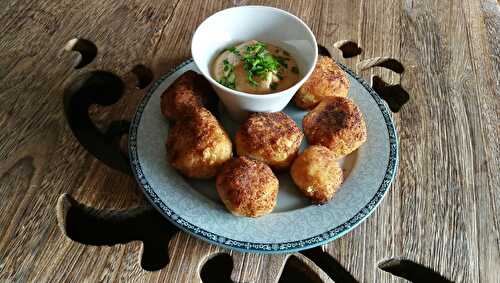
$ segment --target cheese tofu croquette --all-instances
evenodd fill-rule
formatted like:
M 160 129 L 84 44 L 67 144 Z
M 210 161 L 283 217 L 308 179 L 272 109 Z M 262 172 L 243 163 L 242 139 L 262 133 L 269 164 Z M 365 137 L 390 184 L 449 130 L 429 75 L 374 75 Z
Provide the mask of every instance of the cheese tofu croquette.
M 342 97 L 331 97 L 325 99 L 319 104 L 303 118 L 303 129 L 309 145 L 322 145 L 328 148 L 338 157 L 346 155 L 354 151 L 362 145 L 367 140 L 367 131 L 365 122 L 362 114 L 359 108 L 352 100 Z
M 332 58 L 324 56 L 319 56 L 314 70 L 312 74 L 295 95 L 294 98 L 295 104 L 299 107 L 305 109 L 312 109 L 323 99 L 327 97 L 338 96 L 345 97 L 347 96 L 350 85 L 349 79 L 344 72 L 336 63 Z
M 294 121 L 289 116 L 282 112 L 276 112 L 274 113 L 254 113 L 248 119 L 240 128 L 236 134 L 235 142 L 238 155 L 245 156 L 264 162 L 274 169 L 283 169 L 288 168 L 298 152 L 299 147 L 303 138 L 303 134 Z
M 269 166 L 262 162 L 242 156 L 227 162 L 217 177 L 216 182 L 216 186 L 218 194 L 228 210 L 235 215 L 250 217 L 258 217 L 270 213 L 276 205 L 278 192 L 279 182 Z
M 185 176 L 195 178 L 209 178 L 215 176 L 223 164 L 232 157 L 232 144 L 227 134 L 212 114 L 206 109 L 202 107 L 194 110 L 188 113 L 180 120 L 176 121 L 169 132 L 166 144 L 167 154 L 167 158 L 171 165 L 178 170 Z
M 160 105 L 162 114 L 169 120 L 175 120 L 179 119 L 194 108 L 205 107 L 209 109 L 214 106 L 217 100 L 217 96 L 214 93 L 209 83 L 202 75 L 190 70 L 181 75 L 176 81 L 169 86 L 161 96 L 161 100 Z
M 291 168 L 291 174 L 292 178 L 303 194 L 313 202 L 321 204 L 328 202 L 333 196 L 340 186 L 343 180 L 343 173 L 336 160 L 335 156 L 328 148 L 321 146 L 310 146 L 301 154 L 294 161 Z

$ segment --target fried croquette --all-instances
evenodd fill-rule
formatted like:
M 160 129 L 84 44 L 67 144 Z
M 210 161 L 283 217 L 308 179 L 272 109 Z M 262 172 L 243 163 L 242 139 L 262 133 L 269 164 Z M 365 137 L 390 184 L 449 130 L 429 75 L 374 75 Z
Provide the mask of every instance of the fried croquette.
M 319 104 L 303 118 L 303 129 L 309 145 L 322 145 L 328 148 L 334 153 L 336 157 L 340 157 L 349 154 L 361 146 L 367 140 L 367 131 L 365 122 L 362 114 L 359 108 L 352 100 L 342 97 L 330 97 L 325 99 Z
M 312 74 L 295 95 L 294 98 L 295 104 L 299 107 L 305 109 L 313 109 L 320 101 L 326 97 L 338 96 L 345 97 L 347 96 L 350 84 L 348 77 L 345 74 L 332 58 L 324 56 L 319 56 L 314 70 Z
M 194 108 L 205 107 L 212 108 L 217 98 L 212 89 L 208 81 L 201 75 L 193 71 L 189 70 L 176 79 L 176 81 L 169 86 L 161 96 L 161 100 L 160 104 L 162 113 L 167 119 L 174 120 L 179 119 L 188 112 Z
M 262 162 L 242 156 L 225 163 L 221 171 L 218 175 L 216 181 L 217 192 L 228 210 L 235 215 L 251 217 L 258 217 L 270 213 L 276 205 L 278 192 L 279 182 L 269 166 Z
M 177 169 L 185 176 L 195 178 L 209 178 L 215 176 L 223 164 L 232 157 L 232 144 L 230 139 L 225 131 L 221 126 L 213 115 L 206 109 L 202 107 L 189 112 L 182 120 L 176 121 L 169 132 L 166 144 L 168 160 L 173 167 Z
M 282 112 L 277 112 L 273 113 L 254 113 L 248 119 L 240 128 L 236 134 L 235 142 L 238 155 L 243 156 L 247 156 L 265 163 L 276 169 L 283 169 L 288 168 L 298 152 L 299 147 L 303 138 L 303 134 L 294 121 L 289 116 Z
M 313 202 L 321 204 L 328 202 L 339 188 L 343 180 L 343 173 L 336 160 L 336 156 L 327 148 L 323 146 L 310 146 L 304 150 L 304 152 L 297 157 L 293 163 L 290 171 L 292 178 L 303 194 Z

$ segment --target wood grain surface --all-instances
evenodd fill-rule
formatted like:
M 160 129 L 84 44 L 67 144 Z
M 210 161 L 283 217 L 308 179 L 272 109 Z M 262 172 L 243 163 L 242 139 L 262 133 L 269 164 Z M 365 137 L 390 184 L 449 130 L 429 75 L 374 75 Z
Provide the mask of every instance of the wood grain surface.
M 109 70 L 125 80 L 126 92 L 119 102 L 111 106 L 93 106 L 90 110 L 91 119 L 103 132 L 113 120 L 130 119 L 138 102 L 148 89 L 136 88 L 138 64 L 150 68 L 155 79 L 190 56 L 190 42 L 194 29 L 203 19 L 219 10 L 236 5 L 259 4 L 274 6 L 289 11 L 303 19 L 311 28 L 320 44 L 328 48 L 334 56 L 368 80 L 376 75 L 389 84 L 400 85 L 409 93 L 409 100 L 394 116 L 400 140 L 400 161 L 399 170 L 391 189 L 375 213 L 355 230 L 321 248 L 350 276 L 359 282 L 399 282 L 404 280 L 378 268 L 378 263 L 389 258 L 403 258 L 422 264 L 452 281 L 463 282 L 500 282 L 500 139 L 500 7 L 496 0 L 433 1 L 429 0 L 241 1 L 134 0 L 130 1 L 0 0 L 0 239 L 0 282 L 108 282 L 125 281 L 200 282 L 203 267 L 211 260 L 216 264 L 220 253 L 230 253 L 233 266 L 228 268 L 233 282 L 276 282 L 285 278 L 287 269 L 303 269 L 313 275 L 311 282 L 336 280 L 336 272 L 321 268 L 309 258 L 299 253 L 291 255 L 263 255 L 232 252 L 203 242 L 183 233 L 175 233 L 168 245 L 169 263 L 162 269 L 150 272 L 141 267 L 142 241 L 135 241 L 113 245 L 90 245 L 71 240 L 58 226 L 56 207 L 60 195 L 67 193 L 79 202 L 96 209 L 125 209 L 148 205 L 133 178 L 108 167 L 88 153 L 74 137 L 65 118 L 62 101 L 65 89 L 80 75 L 93 70 Z M 393 58 L 405 66 L 402 74 L 381 67 L 365 68 L 370 59 L 377 57 Z M 346 59 L 334 45 L 341 40 L 353 41 L 362 49 L 361 54 Z M 82 59 L 71 41 L 75 38 L 84 38 L 97 47 L 95 58 L 87 53 Z M 84 44 L 83 52 L 93 48 Z

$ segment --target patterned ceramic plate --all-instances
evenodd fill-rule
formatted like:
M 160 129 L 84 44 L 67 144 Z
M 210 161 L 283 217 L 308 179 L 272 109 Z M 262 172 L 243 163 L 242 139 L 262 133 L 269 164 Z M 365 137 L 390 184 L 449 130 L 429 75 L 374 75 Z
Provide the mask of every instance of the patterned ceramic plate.
M 298 191 L 287 172 L 279 175 L 280 185 L 277 205 L 271 214 L 258 218 L 235 217 L 227 211 L 217 195 L 214 180 L 202 181 L 184 178 L 166 162 L 165 142 L 169 126 L 160 111 L 160 97 L 163 91 L 179 76 L 187 70 L 197 70 L 192 60 L 188 60 L 155 83 L 150 92 L 146 95 L 138 108 L 130 129 L 129 149 L 132 166 L 136 179 L 153 205 L 175 225 L 197 237 L 212 243 L 241 251 L 273 253 L 298 251 L 320 245 L 339 237 L 346 233 L 358 225 L 373 212 L 387 191 L 395 174 L 398 160 L 398 148 L 396 132 L 388 107 L 367 84 L 346 67 L 341 66 L 349 76 L 351 85 L 349 97 L 355 101 L 363 113 L 367 124 L 368 134 L 367 142 L 359 149 L 341 161 L 345 176 L 345 181 L 330 203 L 320 206 L 310 204 Z M 222 124 L 233 138 L 238 125 L 234 123 L 220 107 L 218 115 Z M 301 126 L 302 117 L 307 113 L 290 104 L 284 111 L 289 115 Z M 302 145 L 302 150 L 306 145 L 305 140 Z

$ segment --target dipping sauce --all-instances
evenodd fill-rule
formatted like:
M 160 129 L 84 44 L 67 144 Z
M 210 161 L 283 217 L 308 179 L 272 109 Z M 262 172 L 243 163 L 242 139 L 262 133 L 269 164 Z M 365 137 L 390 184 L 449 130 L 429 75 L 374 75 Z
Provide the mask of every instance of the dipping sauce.
M 216 58 L 212 64 L 212 75 L 216 81 L 229 88 L 246 93 L 259 94 L 267 94 L 281 91 L 289 88 L 299 81 L 300 73 L 296 61 L 292 58 L 288 52 L 279 47 L 266 43 L 255 40 L 250 40 L 237 45 L 228 47 Z

